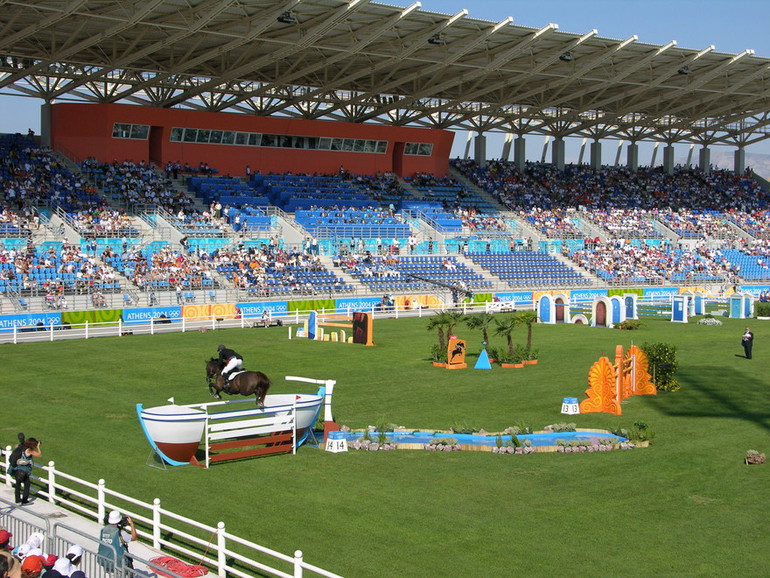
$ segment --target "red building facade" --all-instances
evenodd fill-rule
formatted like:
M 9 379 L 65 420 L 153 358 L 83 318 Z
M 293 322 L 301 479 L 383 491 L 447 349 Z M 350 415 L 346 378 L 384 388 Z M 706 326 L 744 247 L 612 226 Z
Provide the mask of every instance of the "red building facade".
M 77 161 L 93 156 L 100 162 L 125 161 L 152 162 L 161 167 L 169 161 L 197 167 L 203 162 L 218 170 L 220 175 L 244 176 L 247 164 L 252 172 L 336 174 L 341 168 L 355 174 L 371 174 L 393 172 L 402 176 L 424 173 L 445 176 L 455 133 L 445 130 L 255 116 L 113 104 L 60 103 L 49 106 L 50 146 Z

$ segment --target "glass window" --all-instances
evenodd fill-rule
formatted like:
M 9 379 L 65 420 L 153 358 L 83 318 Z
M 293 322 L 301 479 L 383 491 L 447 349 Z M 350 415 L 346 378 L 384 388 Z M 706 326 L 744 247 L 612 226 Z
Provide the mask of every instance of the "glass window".
M 377 153 L 381 153 L 383 154 L 387 152 L 387 141 L 378 141 L 377 144 Z
M 113 127 L 113 138 L 130 138 L 130 125 L 119 123 L 115 123 Z
M 209 142 L 211 143 L 220 144 L 222 141 L 222 131 L 220 130 L 212 130 L 210 134 Z
M 318 143 L 319 139 L 315 137 L 306 137 L 305 142 L 306 144 L 306 148 L 314 150 L 318 148 Z
M 131 125 L 131 134 L 130 138 L 146 140 L 148 138 L 149 130 L 149 125 Z
M 425 156 L 430 156 L 432 153 L 432 149 L 433 145 L 428 143 L 421 143 L 419 146 L 419 154 Z
M 233 144 L 234 142 L 235 137 L 235 133 L 231 131 L 223 131 L 222 134 L 222 138 L 221 140 L 222 144 Z
M 372 153 L 375 152 L 376 145 L 376 141 L 368 140 L 365 143 L 364 152 L 368 153 Z
M 354 139 L 344 139 L 343 143 L 342 150 L 345 151 L 349 152 L 353 150 Z
M 331 150 L 337 151 L 342 150 L 343 140 L 344 139 L 337 138 L 333 138 L 331 144 Z
M 173 142 L 181 142 L 184 131 L 184 128 L 174 127 L 171 130 L 170 141 Z
M 209 142 L 210 134 L 211 131 L 207 129 L 198 129 L 197 134 L 196 142 L 199 143 L 207 143 Z
M 365 141 L 362 139 L 357 139 L 354 141 L 353 148 L 354 152 L 362 152 L 364 151 Z
M 325 150 L 330 150 L 331 148 L 331 144 L 332 138 L 322 137 L 318 139 L 318 149 Z
M 246 145 L 248 144 L 249 134 L 247 133 L 238 132 L 235 136 L 235 144 L 238 145 Z
M 184 132 L 184 142 L 188 143 L 195 142 L 196 140 L 197 133 L 197 129 L 191 129 L 187 128 Z

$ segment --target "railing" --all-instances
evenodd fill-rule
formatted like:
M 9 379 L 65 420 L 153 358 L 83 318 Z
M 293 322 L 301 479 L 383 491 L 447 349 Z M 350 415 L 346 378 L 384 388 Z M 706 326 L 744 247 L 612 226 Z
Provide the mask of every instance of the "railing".
M 104 478 L 92 483 L 56 469 L 54 461 L 50 461 L 46 466 L 36 468 L 31 478 L 43 487 L 37 494 L 55 506 L 62 507 L 100 525 L 109 511 L 117 509 L 134 520 L 138 535 L 150 543 L 155 550 L 167 552 L 171 555 L 195 560 L 215 568 L 216 575 L 248 578 L 258 572 L 286 578 L 301 578 L 304 571 L 329 578 L 341 578 L 337 575 L 305 562 L 299 549 L 289 556 L 227 532 L 223 521 L 213 527 L 162 508 L 160 498 L 148 503 L 108 488 Z M 11 486 L 12 478 L 8 473 L 9 459 L 12 447 L 6 446 L 2 458 L 3 478 L 7 486 Z M 118 569 L 113 578 L 121 578 L 133 576 L 129 569 Z M 278 569 L 270 564 L 282 565 Z M 89 573 L 93 577 L 99 573 Z
M 262 309 L 252 314 L 245 314 L 236 319 L 213 316 L 173 319 L 151 319 L 145 323 L 104 322 L 96 323 L 87 321 L 77 325 L 58 325 L 54 324 L 24 327 L 15 326 L 0 332 L 0 343 L 17 343 L 97 338 L 102 337 L 117 337 L 129 335 L 149 335 L 220 329 L 244 328 L 257 326 L 261 318 Z M 319 314 L 342 314 L 349 315 L 355 311 L 370 311 L 374 318 L 420 317 L 430 315 L 432 311 L 449 307 L 445 301 L 432 307 L 422 307 L 418 309 L 407 308 L 402 306 L 386 307 L 375 305 L 365 308 L 351 306 L 339 309 L 320 309 Z M 308 318 L 310 311 L 301 311 L 297 310 L 283 315 L 272 313 L 274 322 L 280 319 L 282 323 L 298 325 L 302 323 Z M 465 314 L 484 310 L 485 303 L 464 303 L 459 306 Z

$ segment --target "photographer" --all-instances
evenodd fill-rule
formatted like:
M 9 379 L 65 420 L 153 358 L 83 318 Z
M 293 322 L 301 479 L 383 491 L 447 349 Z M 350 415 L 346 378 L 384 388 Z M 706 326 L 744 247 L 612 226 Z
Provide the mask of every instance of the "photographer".
M 119 567 L 126 566 L 132 569 L 133 565 L 131 558 L 127 556 L 129 543 L 137 540 L 137 533 L 131 517 L 123 517 L 119 511 L 113 509 L 107 518 L 106 523 L 100 534 L 100 544 L 98 549 L 99 561 L 109 573 L 114 560 L 116 560 Z
M 19 439 L 20 443 L 10 456 L 10 469 L 16 481 L 15 490 L 15 500 L 16 504 L 23 505 L 29 503 L 30 485 L 30 478 L 32 471 L 34 457 L 41 457 L 40 441 L 34 438 L 24 439 L 24 434 L 19 434 Z

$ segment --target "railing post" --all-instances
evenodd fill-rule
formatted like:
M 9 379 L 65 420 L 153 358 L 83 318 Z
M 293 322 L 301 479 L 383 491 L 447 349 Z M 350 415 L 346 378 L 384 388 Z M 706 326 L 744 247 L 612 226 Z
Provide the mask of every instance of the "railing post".
M 9 466 L 9 458 L 12 451 L 12 447 L 8 444 L 3 452 L 4 471 L 5 473 L 5 484 L 10 487 L 12 483 L 11 477 L 8 472 Z
M 217 562 L 218 574 L 221 578 L 226 578 L 226 550 L 225 527 L 225 523 L 220 521 L 217 525 L 217 536 L 218 558 Z
M 160 499 L 156 497 L 153 501 L 152 514 L 153 512 L 152 519 L 153 519 L 152 530 L 153 548 L 157 549 L 161 549 L 160 539 L 161 541 L 161 512 Z
M 154 318 L 150 318 L 150 331 L 151 335 L 154 335 Z
M 184 315 L 181 316 L 182 326 L 182 332 L 184 333 L 186 329 L 186 319 Z
M 13 326 L 13 343 L 16 344 L 17 344 L 17 329 L 18 327 L 15 323 Z
M 53 321 L 51 321 L 50 326 L 50 341 L 53 342 L 54 340 L 54 326 Z
M 211 320 L 212 330 L 217 328 L 216 323 L 216 318 L 215 314 L 212 313 Z
M 294 578 L 301 578 L 303 571 L 302 564 L 303 558 L 303 554 L 301 550 L 296 550 L 294 554 Z
M 47 470 L 48 472 L 48 500 L 51 504 L 55 504 L 56 500 L 55 473 L 55 461 L 49 461 Z
M 103 523 L 105 516 L 106 512 L 105 501 L 105 479 L 99 479 L 97 483 L 97 523 Z
M 122 318 L 123 317 L 119 318 L 118 329 L 118 336 L 122 336 L 123 332 L 122 325 Z
M 83 338 L 87 339 L 89 338 L 88 333 L 89 327 L 89 323 L 87 319 L 85 322 L 85 337 Z

